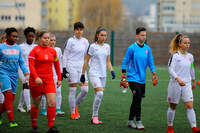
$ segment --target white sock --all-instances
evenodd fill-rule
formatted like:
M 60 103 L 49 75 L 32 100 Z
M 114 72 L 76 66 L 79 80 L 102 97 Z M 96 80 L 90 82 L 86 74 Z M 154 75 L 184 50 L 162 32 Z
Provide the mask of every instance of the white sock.
M 68 101 L 69 99 L 70 109 L 71 113 L 75 113 L 75 100 L 76 102 L 75 98 L 76 92 L 77 87 L 69 87 L 69 97 Z
M 19 102 L 18 107 L 19 108 L 23 107 L 24 101 L 24 94 L 22 89 L 21 91 L 20 98 Z
M 173 123 L 175 115 L 175 110 L 174 110 L 169 107 L 168 110 L 167 114 L 168 126 L 173 126 Z
M 29 108 L 30 110 L 31 105 L 30 104 L 30 90 L 28 89 L 24 89 L 23 94 L 24 92 L 23 96 L 24 94 L 24 100 L 26 104 L 28 110 Z
M 196 127 L 196 117 L 194 109 L 193 108 L 191 109 L 187 109 L 187 117 L 191 126 L 192 127 Z
M 56 109 L 60 109 L 61 107 L 62 99 L 61 90 L 61 86 L 57 88 L 56 89 Z
M 3 93 L 0 92 L 0 104 L 3 104 L 4 102 L 4 97 Z
M 46 109 L 46 98 L 43 94 L 41 100 L 41 107 L 42 109 Z
M 100 91 L 96 92 L 93 105 L 93 117 L 96 116 L 98 116 L 98 112 L 101 102 L 103 95 L 103 91 Z
M 88 92 L 88 86 L 81 86 L 81 90 L 76 100 L 76 106 L 79 106 L 80 104 L 85 98 Z

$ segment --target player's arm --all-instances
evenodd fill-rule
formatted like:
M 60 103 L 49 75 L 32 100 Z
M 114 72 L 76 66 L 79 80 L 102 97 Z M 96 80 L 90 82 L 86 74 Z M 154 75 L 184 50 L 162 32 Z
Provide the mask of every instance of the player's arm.
M 36 79 L 40 77 L 38 75 L 35 68 L 35 64 L 36 58 L 34 48 L 30 53 L 28 58 L 29 64 L 30 73 L 31 73 L 35 80 Z
M 61 84 L 62 77 L 61 76 L 60 64 L 59 61 L 56 51 L 55 52 L 54 61 L 54 65 L 58 79 L 57 83 L 57 87 L 59 87 Z
M 89 60 L 91 57 L 89 54 L 86 54 L 84 61 L 83 68 L 82 67 L 82 72 L 80 80 L 83 84 L 85 81 L 85 74 Z
M 64 78 L 68 78 L 69 76 L 69 74 L 66 68 L 67 64 L 67 56 L 68 56 L 70 52 L 69 53 L 71 43 L 70 42 L 69 40 L 68 40 L 65 45 L 63 56 L 62 61 L 62 66 L 63 70 L 62 71 L 62 75 Z
M 192 58 L 192 61 L 190 71 L 192 82 L 192 89 L 195 89 L 195 76 L 194 63 L 194 58 Z
M 25 76 L 28 76 L 29 74 L 25 64 L 24 58 L 23 60 L 22 56 L 22 52 L 20 47 L 19 52 L 19 65 L 21 69 Z
M 108 55 L 107 58 L 106 63 L 108 68 L 111 73 L 112 77 L 112 79 L 115 79 L 115 73 L 112 66 L 110 59 L 110 55 Z
M 153 76 L 152 77 L 152 83 L 153 85 L 157 85 L 158 81 L 158 78 L 156 70 L 154 63 L 152 52 L 150 47 L 149 49 L 148 52 L 148 65 L 151 71 Z

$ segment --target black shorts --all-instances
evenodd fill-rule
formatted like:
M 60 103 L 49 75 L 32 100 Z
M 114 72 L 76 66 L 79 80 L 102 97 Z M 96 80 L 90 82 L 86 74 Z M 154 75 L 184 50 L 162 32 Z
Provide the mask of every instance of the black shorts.
M 129 82 L 129 87 L 131 90 L 134 96 L 141 98 L 145 97 L 145 84 L 138 83 L 136 82 Z

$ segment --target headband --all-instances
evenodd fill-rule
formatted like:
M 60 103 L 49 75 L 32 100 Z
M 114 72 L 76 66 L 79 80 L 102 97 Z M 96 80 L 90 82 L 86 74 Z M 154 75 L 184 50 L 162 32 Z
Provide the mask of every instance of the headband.
M 179 41 L 180 43 L 181 41 L 181 40 L 185 38 L 190 38 L 188 36 L 184 35 L 182 36 L 180 36 Z

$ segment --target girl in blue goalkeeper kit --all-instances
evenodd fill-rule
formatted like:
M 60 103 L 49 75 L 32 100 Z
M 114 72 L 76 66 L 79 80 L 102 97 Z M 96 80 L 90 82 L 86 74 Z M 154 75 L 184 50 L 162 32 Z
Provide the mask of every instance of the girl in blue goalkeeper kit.
M 0 108 L 0 116 L 6 109 L 7 115 L 8 113 L 9 123 L 10 127 L 15 127 L 19 125 L 17 123 L 13 121 L 13 104 L 14 96 L 16 93 L 17 85 L 18 73 L 18 69 L 19 65 L 25 75 L 27 80 L 29 75 L 27 70 L 23 59 L 21 54 L 22 54 L 20 47 L 16 44 L 17 39 L 18 37 L 18 33 L 16 29 L 14 28 L 10 28 L 6 31 L 7 39 L 4 43 L 0 45 L 0 77 L 1 91 L 3 92 L 5 99 L 3 104 Z
M 136 36 L 137 40 L 135 43 L 128 47 L 124 58 L 122 64 L 122 80 L 120 84 L 121 85 L 125 87 L 127 87 L 127 82 L 128 82 L 133 95 L 132 105 L 131 103 L 128 125 L 128 126 L 132 128 L 136 128 L 140 130 L 144 130 L 144 127 L 141 120 L 141 108 L 142 98 L 145 97 L 145 90 L 146 70 L 146 69 L 148 65 L 150 69 L 154 76 L 153 75 L 154 85 L 158 84 L 157 83 L 157 80 L 156 71 L 153 60 L 152 52 L 150 48 L 147 44 L 144 43 L 146 39 L 146 29 L 142 27 L 140 27 L 136 29 Z M 136 123 L 133 121 L 135 116 L 136 118 Z

